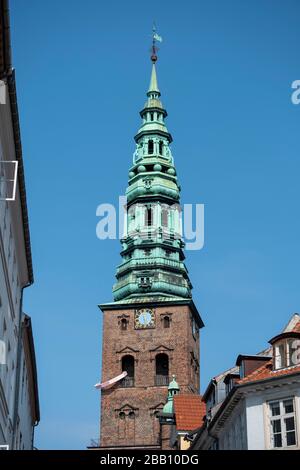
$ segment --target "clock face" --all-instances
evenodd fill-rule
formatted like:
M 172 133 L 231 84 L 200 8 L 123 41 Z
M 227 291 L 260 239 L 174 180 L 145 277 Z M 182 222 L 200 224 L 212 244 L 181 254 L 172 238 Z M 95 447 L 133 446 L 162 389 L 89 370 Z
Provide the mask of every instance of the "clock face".
M 153 310 L 149 309 L 142 309 L 135 312 L 135 327 L 136 329 L 141 328 L 154 328 L 155 326 L 155 316 Z

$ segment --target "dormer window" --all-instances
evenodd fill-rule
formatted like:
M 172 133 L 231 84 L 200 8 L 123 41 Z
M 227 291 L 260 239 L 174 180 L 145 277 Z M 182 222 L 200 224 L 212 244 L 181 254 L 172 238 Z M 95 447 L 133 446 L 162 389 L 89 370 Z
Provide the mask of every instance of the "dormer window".
M 272 359 L 272 357 L 270 356 L 258 355 L 240 355 L 237 357 L 236 366 L 239 367 L 239 375 L 241 379 L 245 378 L 251 374 L 253 372 L 258 369 L 266 363 Z
M 217 383 L 215 379 L 212 379 L 212 380 L 209 385 L 203 396 L 203 400 L 206 404 L 207 416 L 211 415 L 210 414 L 210 410 L 217 404 L 217 392 L 216 387 L 217 389 Z
M 300 341 L 296 339 L 288 339 L 276 343 L 273 347 L 274 349 L 274 360 L 275 358 L 274 365 L 275 369 L 279 369 L 294 366 L 299 364 Z
M 235 385 L 237 381 L 240 377 L 239 374 L 235 373 L 230 373 L 228 374 L 227 374 L 224 380 L 226 395 L 227 396 L 231 391 Z
M 273 346 L 273 365 L 275 370 L 291 367 L 300 364 L 300 333 L 292 332 L 285 332 L 269 341 Z

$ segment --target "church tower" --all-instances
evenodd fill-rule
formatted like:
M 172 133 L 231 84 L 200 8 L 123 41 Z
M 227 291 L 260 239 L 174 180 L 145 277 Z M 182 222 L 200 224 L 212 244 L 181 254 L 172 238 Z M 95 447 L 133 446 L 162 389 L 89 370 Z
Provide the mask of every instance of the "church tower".
M 145 105 L 140 114 L 142 122 L 135 139 L 136 145 L 127 188 L 127 220 L 126 233 L 122 241 L 122 263 L 117 267 L 116 282 L 113 288 L 114 302 L 100 305 L 103 315 L 102 383 L 127 371 L 127 376 L 110 387 L 101 391 L 101 447 L 113 448 L 160 449 L 161 441 L 158 413 L 162 411 L 167 398 L 170 379 L 175 373 L 182 393 L 199 394 L 199 331 L 203 324 L 200 316 L 193 302 L 191 292 L 192 287 L 184 261 L 184 244 L 181 233 L 180 188 L 170 146 L 172 138 L 165 124 L 167 113 L 161 102 L 156 70 L 157 57 L 155 43 L 153 38 L 151 78 Z

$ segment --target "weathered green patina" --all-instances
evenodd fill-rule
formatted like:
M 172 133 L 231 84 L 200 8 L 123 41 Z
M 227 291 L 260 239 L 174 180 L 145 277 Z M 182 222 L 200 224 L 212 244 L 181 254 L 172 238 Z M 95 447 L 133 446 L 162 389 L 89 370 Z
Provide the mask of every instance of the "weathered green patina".
M 174 395 L 178 394 L 180 390 L 178 383 L 177 384 L 175 375 L 172 376 L 172 380 L 170 383 L 168 387 L 168 395 L 167 402 L 164 406 L 163 409 L 163 413 L 165 413 L 169 414 L 174 413 Z
M 191 292 L 192 288 L 184 262 L 183 243 L 181 230 L 180 187 L 178 183 L 174 162 L 170 146 L 172 138 L 165 124 L 167 113 L 161 102 L 156 73 L 155 60 L 153 60 L 150 84 L 145 105 L 141 113 L 142 123 L 135 138 L 136 148 L 133 157 L 133 164 L 129 172 L 129 183 L 126 191 L 127 201 L 127 223 L 126 234 L 122 240 L 122 262 L 117 269 L 117 281 L 113 288 L 114 300 L 119 301 L 146 297 L 191 299 Z

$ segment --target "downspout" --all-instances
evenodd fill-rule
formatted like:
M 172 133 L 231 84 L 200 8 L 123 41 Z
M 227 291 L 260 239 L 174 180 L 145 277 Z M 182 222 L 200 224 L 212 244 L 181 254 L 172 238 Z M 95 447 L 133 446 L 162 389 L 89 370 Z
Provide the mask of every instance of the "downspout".
M 39 423 L 39 421 L 35 421 L 35 422 L 32 429 L 32 433 L 31 446 L 31 450 L 37 450 L 34 446 L 35 429 L 35 427 L 37 427 Z

